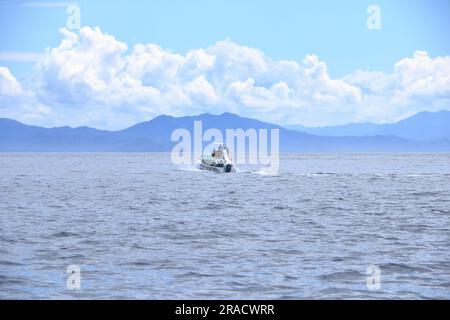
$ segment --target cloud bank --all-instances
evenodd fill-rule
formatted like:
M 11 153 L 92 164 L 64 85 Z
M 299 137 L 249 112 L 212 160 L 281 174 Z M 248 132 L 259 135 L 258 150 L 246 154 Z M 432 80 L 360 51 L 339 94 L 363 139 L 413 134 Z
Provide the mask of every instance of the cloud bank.
M 0 116 L 12 118 L 41 125 L 88 125 L 100 128 L 118 129 L 163 114 L 179 116 L 207 112 L 214 113 L 229 112 L 283 124 L 323 125 L 365 121 L 386 122 L 395 121 L 423 110 L 433 111 L 450 108 L 450 56 L 431 58 L 425 51 L 418 51 L 396 63 L 391 74 L 359 70 L 342 78 L 334 79 L 328 73 L 326 63 L 314 55 L 308 55 L 299 61 L 273 60 L 258 49 L 243 46 L 228 40 L 219 42 L 207 48 L 191 50 L 184 55 L 172 52 L 155 44 L 136 44 L 133 48 L 96 28 L 84 27 L 77 32 L 61 29 L 63 39 L 57 47 L 48 50 L 37 62 L 36 73 L 29 85 L 20 84 L 7 68 L 0 66 Z

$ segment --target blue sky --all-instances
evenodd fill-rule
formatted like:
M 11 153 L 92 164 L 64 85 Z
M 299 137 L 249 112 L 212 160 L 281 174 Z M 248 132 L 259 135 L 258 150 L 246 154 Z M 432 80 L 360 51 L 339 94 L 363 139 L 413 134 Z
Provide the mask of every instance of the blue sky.
M 278 1 L 250 0 L 244 1 L 230 0 L 108 1 L 77 1 L 80 8 L 81 26 L 93 28 L 99 26 L 101 34 L 109 34 L 128 47 L 120 55 L 128 55 L 137 44 L 155 44 L 167 51 L 178 54 L 184 57 L 193 50 L 210 48 L 220 41 L 227 41 L 234 44 L 257 49 L 273 61 L 295 61 L 301 63 L 307 55 L 313 55 L 326 65 L 326 74 L 332 79 L 342 79 L 358 71 L 375 72 L 391 75 L 395 73 L 395 64 L 407 58 L 412 58 L 416 51 L 426 52 L 429 59 L 450 56 L 450 1 L 446 0 L 344 1 Z M 0 1 L 0 65 L 8 69 L 10 74 L 19 82 L 23 89 L 31 91 L 44 109 L 59 110 L 59 119 L 47 115 L 45 121 L 32 116 L 29 121 L 51 125 L 67 119 L 61 115 L 65 111 L 53 101 L 43 101 L 37 88 L 28 88 L 29 83 L 35 83 L 37 78 L 44 82 L 34 57 L 60 45 L 63 38 L 59 29 L 65 26 L 68 16 L 66 12 L 68 2 L 43 0 L 39 1 Z M 320 107 L 313 113 L 314 101 L 303 99 L 305 107 L 296 120 L 283 107 L 275 118 L 269 116 L 272 111 L 267 105 L 256 107 L 249 102 L 246 111 L 233 105 L 228 108 L 205 102 L 189 100 L 195 107 L 184 110 L 179 107 L 152 110 L 141 103 L 137 108 L 146 109 L 141 115 L 123 112 L 117 117 L 123 117 L 124 121 L 114 121 L 114 127 L 149 118 L 162 111 L 175 114 L 190 113 L 197 111 L 240 111 L 244 114 L 281 122 L 295 121 L 305 124 L 316 125 L 368 120 L 382 122 L 393 121 L 417 111 L 424 107 L 435 109 L 445 107 L 447 101 L 439 101 L 436 106 L 426 106 L 423 97 L 409 103 L 415 107 L 402 107 L 400 111 L 389 114 L 389 118 L 383 118 L 384 108 L 377 117 L 373 111 L 358 115 L 352 111 L 338 112 L 333 115 L 333 111 L 352 103 L 347 97 L 327 111 Z M 288 90 L 296 91 L 284 77 L 265 83 L 267 76 L 259 79 L 257 74 L 246 75 L 238 79 L 243 82 L 254 79 L 253 87 L 270 88 L 279 83 L 288 83 Z M 377 5 L 381 11 L 381 30 L 369 30 L 366 25 L 368 5 Z M 364 93 L 366 89 L 353 78 L 347 81 Z M 201 75 L 218 91 L 219 84 L 211 82 L 209 73 Z M 440 89 L 438 98 L 447 98 L 445 90 Z M 69 121 L 75 125 L 83 123 L 82 119 Z M 99 104 L 87 99 L 86 104 Z M 54 90 L 63 90 L 56 85 Z M 99 126 L 108 125 L 93 122 Z M 15 116 L 23 120 L 25 116 Z M 5 112 L 4 116 L 14 114 Z
M 99 26 L 106 32 L 131 45 L 135 43 L 155 43 L 178 52 L 184 53 L 191 49 L 205 47 L 219 40 L 230 39 L 238 43 L 258 48 L 274 59 L 299 59 L 309 53 L 313 53 L 327 62 L 331 76 L 341 76 L 357 69 L 391 71 L 395 62 L 419 49 L 427 51 L 433 56 L 450 54 L 450 0 L 421 0 L 369 1 L 359 0 L 327 1 L 323 0 L 313 1 L 284 0 L 278 1 L 256 0 L 182 0 L 122 1 L 93 0 L 79 2 L 82 25 Z M 60 1 L 4 1 L 0 11 L 1 51 L 40 52 L 59 43 L 61 37 L 57 29 L 66 24 L 66 6 Z M 366 8 L 372 4 L 379 5 L 382 15 L 382 29 L 375 31 L 366 29 Z

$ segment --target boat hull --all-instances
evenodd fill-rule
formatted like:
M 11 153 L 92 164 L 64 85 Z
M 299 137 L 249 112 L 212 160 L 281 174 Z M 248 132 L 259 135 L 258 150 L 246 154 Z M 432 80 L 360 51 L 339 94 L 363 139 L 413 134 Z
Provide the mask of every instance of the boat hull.
M 199 163 L 199 169 L 204 170 L 210 171 L 218 173 L 229 173 L 236 172 L 235 168 L 231 164 L 227 164 L 227 165 L 221 167 L 209 165 L 204 163 Z

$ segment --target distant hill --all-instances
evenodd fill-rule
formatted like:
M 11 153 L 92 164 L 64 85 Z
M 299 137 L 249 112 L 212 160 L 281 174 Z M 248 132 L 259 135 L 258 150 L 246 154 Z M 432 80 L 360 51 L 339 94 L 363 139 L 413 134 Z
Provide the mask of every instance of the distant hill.
M 375 135 L 360 137 L 352 137 L 320 136 L 286 129 L 277 125 L 239 116 L 231 113 L 224 113 L 220 115 L 204 114 L 196 116 L 175 117 L 163 115 L 119 131 L 107 131 L 84 127 L 73 128 L 69 127 L 47 128 L 26 125 L 11 119 L 0 119 L 0 151 L 7 152 L 37 151 L 48 152 L 56 151 L 67 152 L 105 152 L 109 151 L 120 152 L 170 151 L 175 143 L 170 141 L 172 131 L 178 128 L 183 128 L 189 130 L 193 136 L 194 120 L 202 121 L 204 131 L 210 128 L 216 128 L 222 131 L 224 135 L 226 129 L 272 129 L 276 128 L 280 130 L 280 148 L 282 152 L 450 152 L 450 139 L 442 139 L 426 142 L 407 139 L 393 135 Z
M 384 135 L 394 135 L 403 138 L 419 141 L 429 141 L 443 139 L 450 139 L 450 111 L 444 110 L 437 112 L 420 112 L 408 118 L 392 124 L 356 123 L 352 123 L 344 125 L 319 127 L 306 127 L 299 125 L 295 125 L 285 126 L 289 129 L 316 135 L 323 136 L 354 136 L 359 137 L 363 136 Z

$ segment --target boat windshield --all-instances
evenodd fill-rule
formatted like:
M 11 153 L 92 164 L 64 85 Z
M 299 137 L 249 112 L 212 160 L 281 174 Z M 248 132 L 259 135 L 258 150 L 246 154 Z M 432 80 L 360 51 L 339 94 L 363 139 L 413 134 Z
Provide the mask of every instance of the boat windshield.
M 209 152 L 207 152 L 207 154 L 211 154 L 212 157 L 217 158 L 222 158 L 224 157 L 224 153 L 229 154 L 228 148 L 227 148 L 225 144 L 221 143 L 217 143 L 213 146 L 215 147 Z

